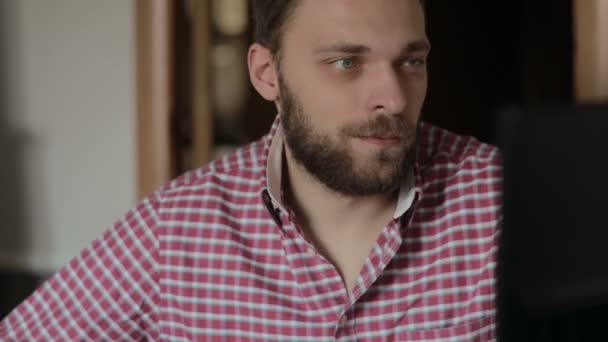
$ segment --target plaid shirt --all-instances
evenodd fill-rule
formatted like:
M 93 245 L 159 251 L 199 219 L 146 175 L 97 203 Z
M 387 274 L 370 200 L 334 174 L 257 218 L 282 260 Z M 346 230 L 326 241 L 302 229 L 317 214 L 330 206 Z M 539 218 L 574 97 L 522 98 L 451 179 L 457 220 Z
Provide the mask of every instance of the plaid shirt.
M 0 341 L 393 341 L 495 341 L 495 274 L 497 243 L 501 214 L 501 160 L 497 149 L 468 137 L 459 136 L 427 124 L 422 124 L 419 136 L 418 159 L 409 188 L 404 181 L 395 219 L 388 223 L 373 246 L 350 295 L 334 265 L 327 261 L 303 236 L 277 198 L 276 150 L 283 145 L 279 115 L 268 136 L 202 168 L 184 175 L 143 201 L 57 273 L 0 324 Z

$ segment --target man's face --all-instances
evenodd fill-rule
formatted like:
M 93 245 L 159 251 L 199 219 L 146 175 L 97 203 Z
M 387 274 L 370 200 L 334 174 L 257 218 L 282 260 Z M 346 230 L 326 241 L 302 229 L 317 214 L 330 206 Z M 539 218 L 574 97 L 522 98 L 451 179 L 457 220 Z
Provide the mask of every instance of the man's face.
M 329 1 L 300 1 L 283 36 L 279 78 L 280 88 L 280 103 L 287 144 L 297 162 L 301 164 L 314 176 L 331 189 L 348 196 L 363 196 L 383 193 L 397 189 L 405 172 L 411 167 L 415 152 L 416 132 L 427 86 L 426 62 L 429 46 L 425 33 L 423 10 L 418 0 L 333 0 Z

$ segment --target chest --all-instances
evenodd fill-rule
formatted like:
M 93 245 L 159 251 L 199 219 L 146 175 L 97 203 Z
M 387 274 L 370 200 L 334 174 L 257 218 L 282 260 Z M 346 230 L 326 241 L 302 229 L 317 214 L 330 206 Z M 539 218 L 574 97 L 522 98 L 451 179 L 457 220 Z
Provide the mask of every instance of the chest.
M 375 231 L 369 234 L 356 236 L 348 234 L 320 234 L 316 235 L 315 242 L 317 252 L 321 258 L 324 258 L 333 265 L 342 278 L 344 285 L 347 289 L 348 293 L 352 295 L 354 287 L 357 285 L 357 281 L 362 272 L 367 261 L 372 254 L 377 242 L 380 231 Z
M 363 267 L 354 265 L 349 274 L 352 278 L 360 275 L 361 292 L 354 298 L 349 298 L 343 279 L 335 265 L 318 253 L 308 251 L 306 241 L 282 239 L 272 235 L 262 235 L 268 239 L 253 245 L 244 245 L 228 235 L 220 242 L 217 233 L 213 239 L 189 240 L 189 245 L 175 246 L 181 253 L 161 253 L 159 321 L 166 336 L 183 336 L 184 341 L 200 341 L 218 338 L 228 341 L 318 341 L 353 340 L 378 341 L 397 340 L 430 341 L 438 337 L 474 336 L 471 341 L 483 341 L 494 332 L 493 306 L 494 248 L 491 237 L 470 231 L 473 225 L 448 233 L 439 230 L 430 235 L 422 232 L 430 227 L 414 226 L 391 255 L 392 238 L 379 239 L 367 252 L 346 243 L 340 248 L 338 257 L 347 259 L 351 256 L 362 259 Z M 479 244 L 453 239 L 477 235 Z

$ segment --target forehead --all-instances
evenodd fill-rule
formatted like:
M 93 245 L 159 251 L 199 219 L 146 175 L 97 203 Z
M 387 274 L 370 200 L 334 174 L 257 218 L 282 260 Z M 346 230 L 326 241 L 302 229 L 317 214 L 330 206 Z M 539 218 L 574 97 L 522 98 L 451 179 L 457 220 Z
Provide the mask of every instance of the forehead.
M 339 42 L 350 42 L 367 46 L 373 49 L 400 49 L 403 45 L 413 41 L 426 40 L 424 12 L 419 0 L 300 0 L 284 33 L 285 45 L 310 45 L 314 46 Z

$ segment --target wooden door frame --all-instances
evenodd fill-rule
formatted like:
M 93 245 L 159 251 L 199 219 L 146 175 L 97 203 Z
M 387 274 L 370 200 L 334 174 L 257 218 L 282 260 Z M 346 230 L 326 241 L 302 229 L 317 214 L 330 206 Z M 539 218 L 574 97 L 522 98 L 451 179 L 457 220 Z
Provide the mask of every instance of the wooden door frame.
M 173 5 L 173 0 L 136 0 L 136 57 L 137 131 L 137 195 L 139 199 L 145 197 L 164 184 L 173 177 L 174 154 L 172 150 L 173 144 L 171 134 L 171 118 L 173 102 L 172 86 L 174 77 L 173 70 Z
M 581 103 L 598 102 L 608 102 L 608 0 L 574 0 L 575 44 L 575 91 L 577 102 Z
M 175 135 L 175 84 L 176 80 L 175 63 L 181 63 L 176 57 L 175 40 L 176 1 L 185 0 L 136 0 L 136 31 L 137 51 L 136 56 L 137 106 L 137 198 L 143 198 L 178 175 L 178 158 L 182 155 L 176 142 L 181 140 Z M 211 107 L 210 56 L 211 43 L 210 0 L 191 0 L 187 9 L 192 26 L 192 114 L 192 151 L 190 165 L 201 166 L 208 162 L 212 156 L 213 128 Z

